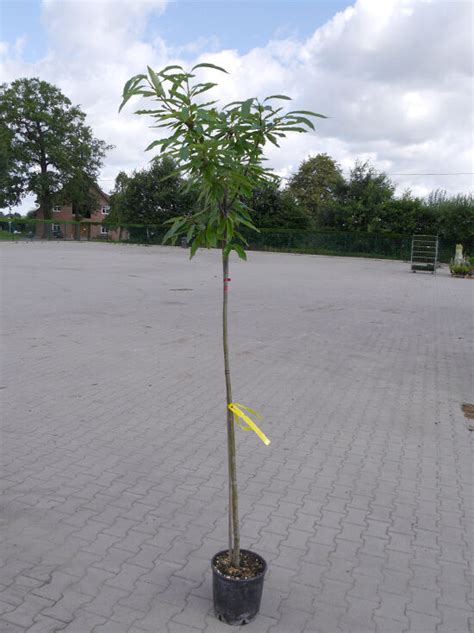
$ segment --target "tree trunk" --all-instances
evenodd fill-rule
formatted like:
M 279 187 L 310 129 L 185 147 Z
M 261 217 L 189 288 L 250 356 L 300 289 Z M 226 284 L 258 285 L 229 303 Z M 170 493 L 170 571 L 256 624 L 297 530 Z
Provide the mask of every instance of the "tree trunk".
M 82 224 L 81 226 L 82 217 L 78 216 L 79 215 L 74 214 L 74 219 L 76 223 L 73 225 L 74 231 L 74 240 L 80 241 L 81 239 L 81 234 Z
M 47 173 L 48 164 L 43 139 L 43 135 L 39 121 L 37 121 L 36 124 L 38 131 L 40 142 L 40 169 L 41 177 L 40 184 L 39 201 L 43 216 L 43 219 L 48 221 L 43 223 L 43 239 L 49 239 L 52 232 L 52 225 L 49 221 L 52 220 L 52 202 L 50 189 L 47 180 Z
M 236 467 L 236 453 L 235 438 L 234 417 L 232 412 L 227 406 L 232 403 L 232 397 L 228 342 L 228 293 L 229 273 L 229 255 L 224 255 L 224 251 L 226 244 L 225 240 L 222 249 L 223 275 L 223 345 L 226 395 L 228 463 L 229 489 L 229 554 L 231 558 L 232 565 L 236 567 L 240 567 L 240 538 L 238 508 L 238 497 Z
M 43 222 L 43 239 L 50 239 L 52 232 L 52 222 L 51 224 L 52 216 L 52 204 L 50 196 L 44 196 L 40 201 L 40 207 L 42 211 L 44 220 L 47 220 L 47 222 Z

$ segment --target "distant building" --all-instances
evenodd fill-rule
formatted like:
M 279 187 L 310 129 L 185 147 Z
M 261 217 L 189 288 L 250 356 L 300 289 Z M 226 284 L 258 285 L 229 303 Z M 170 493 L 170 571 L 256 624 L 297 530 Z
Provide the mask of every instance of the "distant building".
M 75 239 L 87 240 L 88 239 L 101 239 L 115 241 L 119 239 L 128 239 L 128 231 L 125 229 L 119 230 L 102 224 L 110 212 L 110 196 L 97 187 L 97 207 L 89 213 L 88 217 L 82 218 L 80 227 L 74 224 L 67 223 L 76 221 L 71 204 L 55 205 L 52 210 L 52 235 L 57 238 L 70 240 Z M 42 222 L 36 225 L 36 237 L 43 237 L 44 229 Z M 44 215 L 42 209 L 37 209 L 34 215 L 35 219 L 44 219 Z

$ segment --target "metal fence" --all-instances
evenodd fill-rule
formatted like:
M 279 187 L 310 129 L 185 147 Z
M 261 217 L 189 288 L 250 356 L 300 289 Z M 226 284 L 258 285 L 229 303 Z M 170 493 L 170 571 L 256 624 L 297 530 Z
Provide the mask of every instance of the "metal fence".
M 410 260 L 412 235 L 402 235 L 366 233 L 308 231 L 287 229 L 261 229 L 259 233 L 249 230 L 244 233 L 250 250 L 321 254 Z M 0 221 L 0 239 L 18 240 L 22 239 L 81 240 L 109 242 L 124 242 L 142 244 L 161 244 L 167 228 L 162 226 L 130 224 L 119 226 L 105 222 L 100 223 L 84 220 L 80 222 L 16 219 L 10 222 L 6 220 Z M 455 252 L 455 241 L 440 240 L 439 261 L 449 262 Z M 474 256 L 474 238 L 472 237 L 463 242 L 465 252 Z

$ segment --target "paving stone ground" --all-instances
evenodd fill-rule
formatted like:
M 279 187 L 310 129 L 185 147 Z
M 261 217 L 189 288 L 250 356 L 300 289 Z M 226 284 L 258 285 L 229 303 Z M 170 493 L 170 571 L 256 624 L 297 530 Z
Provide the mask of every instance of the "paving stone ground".
M 202 252 L 191 265 L 183 249 L 83 243 L 2 243 L 2 362 L 3 554 L 0 572 L 0 632 L 5 633 L 220 633 L 229 629 L 212 616 L 209 558 L 226 544 L 225 412 L 220 329 L 221 276 L 218 252 Z M 266 556 L 269 566 L 260 616 L 244 630 L 259 633 L 464 633 L 474 630 L 472 576 L 472 440 L 461 411 L 462 402 L 472 402 L 472 281 L 449 278 L 445 267 L 436 275 L 413 273 L 401 262 L 251 252 L 248 263 L 232 262 L 230 301 L 234 398 L 264 413 L 263 429 L 273 441 L 267 448 L 251 433 L 238 433 L 238 453 L 243 544 Z

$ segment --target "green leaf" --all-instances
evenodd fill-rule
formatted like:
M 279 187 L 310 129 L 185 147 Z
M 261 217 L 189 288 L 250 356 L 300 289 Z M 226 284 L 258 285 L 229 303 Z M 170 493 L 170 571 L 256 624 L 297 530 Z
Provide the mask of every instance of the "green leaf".
M 307 131 L 305 128 L 292 126 L 293 125 L 283 125 L 279 127 L 279 129 L 287 131 L 293 131 L 297 132 L 304 133 Z
M 138 88 L 130 88 L 127 94 L 125 95 L 119 108 L 119 112 L 121 112 L 123 107 L 127 102 L 130 99 L 136 95 L 142 94 L 142 91 Z
M 160 140 L 156 140 L 151 143 L 146 147 L 145 151 L 149 151 L 155 147 L 166 142 L 167 139 L 158 139 Z
M 271 99 L 279 99 L 288 100 L 292 100 L 291 97 L 289 97 L 285 95 L 275 94 L 277 95 L 271 95 L 265 98 L 264 101 L 264 102 Z
M 268 133 L 267 132 L 267 137 L 270 141 L 272 143 L 277 147 L 280 147 L 276 139 L 272 134 Z
M 227 240 L 231 240 L 233 236 L 234 230 L 233 222 L 231 218 L 227 216 L 226 221 L 226 236 Z
M 206 229 L 205 234 L 206 243 L 208 247 L 214 247 L 216 244 L 217 240 L 216 229 L 212 225 L 208 225 Z
M 188 220 L 185 218 L 178 218 L 174 223 L 168 231 L 163 238 L 163 243 L 165 243 L 175 235 L 186 222 Z
M 120 113 L 123 108 L 131 97 L 133 96 L 132 94 L 128 94 L 122 101 L 119 107 L 118 112 Z
M 132 77 L 125 83 L 122 96 L 125 97 L 131 89 L 136 87 L 143 79 L 146 79 L 146 75 L 142 74 L 139 74 Z
M 195 224 L 191 224 L 186 235 L 186 239 L 188 243 L 190 242 L 192 238 L 196 227 Z
M 245 100 L 242 104 L 241 108 L 241 112 L 242 116 L 247 117 L 250 113 L 254 98 L 252 98 Z
M 207 82 L 209 83 L 200 84 L 196 84 L 193 88 L 192 94 L 195 96 L 202 93 L 207 91 L 218 85 L 217 83 Z
M 191 70 L 191 72 L 198 68 L 204 68 L 202 67 L 210 68 L 218 70 L 227 74 L 230 74 L 225 69 L 219 66 L 209 63 L 202 63 L 195 65 Z
M 317 113 L 311 111 L 301 110 L 297 110 L 299 111 L 294 111 L 288 112 L 288 115 L 295 114 L 300 114 L 322 118 L 324 119 L 328 118 L 330 118 L 325 115 Z
M 191 245 L 190 252 L 190 259 L 192 259 L 200 245 L 201 239 L 200 240 L 201 236 L 199 234 L 193 241 Z
M 238 231 L 235 232 L 235 237 L 236 237 L 247 246 L 248 246 L 248 242 L 242 234 Z M 256 228 L 257 232 L 261 232 L 257 229 Z
M 305 117 L 296 117 L 290 116 L 286 119 L 292 124 L 294 124 L 303 123 L 313 130 L 315 130 L 315 127 L 312 121 L 311 121 Z
M 258 228 L 250 221 L 246 220 L 242 218 L 239 218 L 239 223 L 240 223 L 257 232 L 260 232 Z
M 241 244 L 235 243 L 233 243 L 232 246 L 233 250 L 235 250 L 240 258 L 244 260 L 247 260 L 247 256 L 245 251 Z
M 136 78 L 134 77 L 132 77 L 125 83 L 122 96 L 125 98 L 125 97 L 128 93 L 129 90 L 132 85 L 132 84 Z
M 170 66 L 166 66 L 165 68 L 161 70 L 159 74 L 163 76 L 166 72 L 172 69 L 178 69 L 183 71 L 184 69 L 181 67 L 183 66 L 175 65 L 168 65 Z
M 151 82 L 157 93 L 158 94 L 163 97 L 165 94 L 157 73 L 149 66 L 147 66 L 148 72 Z
M 159 114 L 164 111 L 162 109 L 158 110 L 153 110 L 143 109 L 139 109 L 141 110 L 137 110 L 133 113 L 136 114 L 142 115 L 144 114 L 155 115 Z
M 230 102 L 222 107 L 225 109 L 226 109 L 231 106 L 238 105 L 240 105 L 244 102 L 240 101 L 232 101 L 234 102 Z

